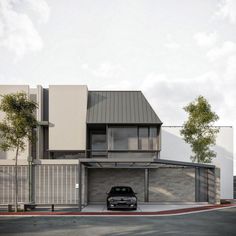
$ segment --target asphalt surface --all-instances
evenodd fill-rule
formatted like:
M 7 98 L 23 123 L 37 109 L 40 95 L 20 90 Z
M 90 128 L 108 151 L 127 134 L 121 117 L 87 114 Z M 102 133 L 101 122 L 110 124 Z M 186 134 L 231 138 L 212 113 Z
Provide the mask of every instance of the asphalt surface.
M 113 216 L 104 217 L 100 216 L 92 217 L 71 216 L 67 217 L 59 216 L 35 217 L 0 217 L 0 235 L 16 235 L 45 236 L 43 235 L 68 236 L 76 235 L 83 236 L 104 236 L 143 235 L 202 235 L 207 235 L 236 236 L 236 207 L 233 208 L 223 209 L 213 211 L 182 215 L 170 216 L 156 216 L 152 217 L 136 216 L 123 217 Z

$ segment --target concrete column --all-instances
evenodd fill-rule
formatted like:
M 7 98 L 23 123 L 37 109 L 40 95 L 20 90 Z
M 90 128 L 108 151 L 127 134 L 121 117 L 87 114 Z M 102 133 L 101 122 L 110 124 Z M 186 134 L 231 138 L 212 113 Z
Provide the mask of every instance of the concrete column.
M 197 167 L 195 167 L 195 201 L 198 202 L 199 202 L 199 191 L 200 185 L 199 172 L 199 168 Z
M 220 196 L 221 191 L 220 184 L 220 168 L 216 167 L 214 172 L 215 176 L 215 204 L 220 204 L 221 194 Z
M 81 211 L 82 209 L 82 165 L 79 161 L 78 168 L 78 182 L 79 186 L 78 191 L 78 210 Z
M 82 169 L 82 177 L 81 175 L 82 180 L 81 182 L 82 184 L 81 189 L 82 187 L 82 191 L 81 196 L 82 194 L 81 204 L 82 206 L 86 206 L 88 202 L 87 199 L 87 190 L 88 192 L 87 187 L 87 166 L 86 168 L 83 164 Z
M 39 122 L 43 121 L 43 90 L 42 86 L 38 85 L 37 87 L 36 96 L 36 101 L 38 104 L 38 109 L 36 111 L 36 117 Z M 44 158 L 43 157 L 43 127 L 39 126 L 37 127 L 36 136 L 37 136 L 36 143 L 36 159 Z
M 145 169 L 144 182 L 144 202 L 149 202 L 149 169 Z

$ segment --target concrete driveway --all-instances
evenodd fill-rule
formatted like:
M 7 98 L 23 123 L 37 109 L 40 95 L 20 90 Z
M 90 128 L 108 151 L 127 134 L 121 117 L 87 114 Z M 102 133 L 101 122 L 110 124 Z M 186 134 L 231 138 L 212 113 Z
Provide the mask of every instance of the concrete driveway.
M 190 208 L 197 207 L 201 207 L 204 205 L 197 204 L 139 204 L 137 209 L 136 211 L 132 211 L 132 210 L 129 212 L 156 212 L 161 211 L 174 210 Z M 107 211 L 106 206 L 105 204 L 91 204 L 83 208 L 82 212 L 110 212 L 112 211 Z M 203 204 L 205 205 L 207 204 Z

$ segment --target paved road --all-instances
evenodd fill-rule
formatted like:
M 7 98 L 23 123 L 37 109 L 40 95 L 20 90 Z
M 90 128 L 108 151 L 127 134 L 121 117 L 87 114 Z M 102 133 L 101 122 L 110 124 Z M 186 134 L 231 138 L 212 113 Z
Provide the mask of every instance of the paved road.
M 43 235 L 56 236 L 70 236 L 75 235 L 84 236 L 105 236 L 144 235 L 195 235 L 207 235 L 236 236 L 236 206 L 235 208 L 225 209 L 214 211 L 183 215 L 175 216 L 136 217 L 74 217 L 75 216 L 67 217 L 0 217 L 0 234 L 5 236 L 10 235 L 45 236 Z

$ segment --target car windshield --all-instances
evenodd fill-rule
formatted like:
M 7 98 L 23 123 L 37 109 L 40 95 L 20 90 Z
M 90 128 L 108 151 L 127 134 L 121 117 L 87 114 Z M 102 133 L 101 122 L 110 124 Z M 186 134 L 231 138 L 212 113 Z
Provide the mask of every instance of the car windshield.
M 133 190 L 129 187 L 112 187 L 111 191 L 110 192 L 114 194 L 122 194 L 133 193 Z

